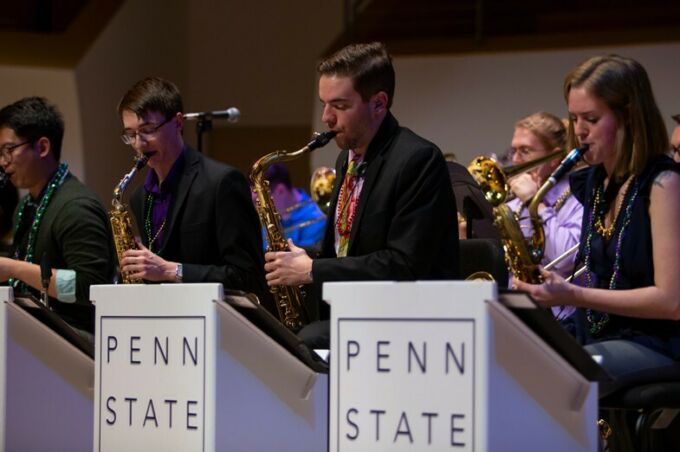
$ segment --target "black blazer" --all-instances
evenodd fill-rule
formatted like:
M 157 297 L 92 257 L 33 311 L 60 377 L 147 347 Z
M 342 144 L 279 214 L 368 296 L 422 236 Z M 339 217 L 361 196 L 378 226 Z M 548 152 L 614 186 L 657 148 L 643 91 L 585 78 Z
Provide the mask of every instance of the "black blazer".
M 236 289 L 255 293 L 269 310 L 273 310 L 264 278 L 264 262 L 259 221 L 252 202 L 248 184 L 243 174 L 234 168 L 211 159 L 186 146 L 183 151 L 184 162 L 179 180 L 172 193 L 171 205 L 169 210 L 163 248 L 157 253 L 164 259 L 183 264 L 183 282 L 221 282 L 226 289 Z M 132 194 L 130 205 L 138 225 L 143 225 L 146 209 L 146 190 L 141 186 Z M 148 237 L 142 237 L 144 245 L 148 247 Z
M 348 151 L 341 151 L 336 163 L 337 176 L 334 188 L 328 220 L 320 258 L 313 260 L 313 279 L 317 296 L 323 282 L 335 281 L 386 280 L 439 280 L 458 278 L 458 241 L 456 205 L 443 155 L 436 145 L 401 127 L 389 112 L 366 152 L 364 179 L 356 214 L 351 231 L 347 257 L 337 258 L 335 252 L 335 214 L 339 192 L 347 167 Z M 321 317 L 328 316 L 322 302 Z

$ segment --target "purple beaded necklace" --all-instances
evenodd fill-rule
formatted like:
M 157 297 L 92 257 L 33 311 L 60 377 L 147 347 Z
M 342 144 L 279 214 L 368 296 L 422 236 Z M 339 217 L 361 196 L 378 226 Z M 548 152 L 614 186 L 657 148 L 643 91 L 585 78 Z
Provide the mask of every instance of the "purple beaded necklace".
M 628 202 L 625 207 L 624 214 L 618 233 L 615 233 L 616 239 L 615 257 L 612 274 L 609 283 L 609 289 L 615 290 L 620 276 L 621 250 L 625 231 L 631 220 L 633 205 L 638 193 L 639 184 L 635 177 L 633 180 L 633 190 Z M 586 238 L 585 248 L 586 284 L 587 287 L 594 287 L 591 269 L 591 250 L 592 242 L 596 229 L 595 224 L 600 206 L 600 202 L 603 197 L 603 189 L 601 185 L 593 189 L 593 205 L 589 214 L 588 225 L 588 232 Z M 600 332 L 609 321 L 609 317 L 608 313 L 599 313 L 588 308 L 585 313 L 590 326 L 590 333 L 593 334 Z

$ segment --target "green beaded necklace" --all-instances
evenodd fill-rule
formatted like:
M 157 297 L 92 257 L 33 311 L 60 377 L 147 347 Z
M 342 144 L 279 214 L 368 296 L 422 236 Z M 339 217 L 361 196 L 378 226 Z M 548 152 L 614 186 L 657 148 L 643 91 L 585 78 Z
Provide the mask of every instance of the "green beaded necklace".
M 68 173 L 68 165 L 65 163 L 61 163 L 49 182 L 37 208 L 36 213 L 29 231 L 25 255 L 23 260 L 27 262 L 34 262 L 34 258 L 35 246 L 41 222 L 48 206 L 54 194 L 63 183 Z M 22 200 L 20 205 L 15 223 L 15 237 L 26 208 L 30 200 L 30 195 L 26 195 Z M 9 278 L 9 285 L 15 287 L 19 281 L 15 282 L 13 278 Z M 18 258 L 18 250 L 16 250 L 14 258 Z
M 147 214 L 145 220 L 145 231 L 147 236 L 148 244 L 148 249 L 153 253 L 153 247 L 154 243 L 160 234 L 163 230 L 167 220 L 167 215 L 163 220 L 162 224 L 156 232 L 156 234 L 152 236 L 152 221 L 151 216 L 153 208 L 154 196 L 150 192 L 147 198 L 147 203 L 148 207 Z M 154 253 L 158 254 L 158 250 Z

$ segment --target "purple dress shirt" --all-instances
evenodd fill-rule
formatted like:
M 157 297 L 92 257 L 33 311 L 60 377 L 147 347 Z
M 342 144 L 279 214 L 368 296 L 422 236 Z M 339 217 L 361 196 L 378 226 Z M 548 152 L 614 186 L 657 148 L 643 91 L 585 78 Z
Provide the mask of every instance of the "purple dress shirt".
M 147 199 L 144 205 L 144 223 L 142 226 L 149 249 L 157 254 L 162 249 L 165 242 L 165 233 L 169 226 L 167 222 L 174 191 L 179 180 L 184 164 L 184 150 L 174 163 L 165 180 L 160 185 L 156 172 L 152 170 L 148 172 L 144 184 L 147 195 Z M 151 214 L 151 230 L 147 231 L 147 219 Z

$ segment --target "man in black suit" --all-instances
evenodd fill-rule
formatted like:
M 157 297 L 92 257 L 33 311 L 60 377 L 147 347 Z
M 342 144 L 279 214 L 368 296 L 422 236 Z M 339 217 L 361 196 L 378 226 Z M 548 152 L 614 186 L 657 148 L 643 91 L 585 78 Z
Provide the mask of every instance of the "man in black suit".
M 455 201 L 443 155 L 435 145 L 400 125 L 390 112 L 394 92 L 395 76 L 390 57 L 381 43 L 349 45 L 319 64 L 319 96 L 323 106 L 323 122 L 336 133 L 335 141 L 342 150 L 336 162 L 337 179 L 335 185 L 321 255 L 313 260 L 301 248 L 291 245 L 291 252 L 270 252 L 265 255 L 268 285 L 314 284 L 317 292 L 323 282 L 335 281 L 452 279 L 458 277 L 458 239 Z M 321 318 L 327 318 L 329 314 L 321 302 Z
M 121 139 L 138 153 L 146 155 L 150 169 L 145 181 L 131 196 L 131 209 L 141 230 L 141 241 L 136 249 L 125 251 L 120 271 L 148 281 L 161 282 L 222 282 L 225 288 L 242 290 L 256 293 L 270 310 L 264 276 L 259 220 L 252 204 L 248 185 L 244 176 L 236 169 L 206 157 L 186 145 L 182 136 L 183 120 L 181 96 L 177 87 L 168 81 L 154 76 L 137 82 L 123 97 L 118 106 L 124 129 Z

